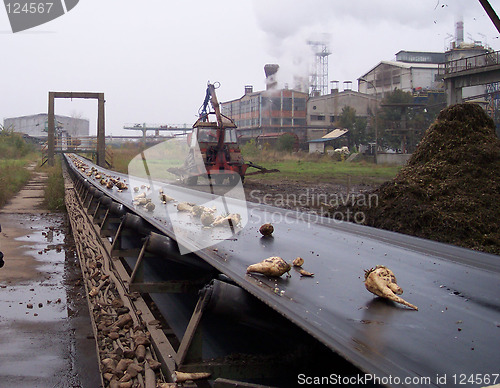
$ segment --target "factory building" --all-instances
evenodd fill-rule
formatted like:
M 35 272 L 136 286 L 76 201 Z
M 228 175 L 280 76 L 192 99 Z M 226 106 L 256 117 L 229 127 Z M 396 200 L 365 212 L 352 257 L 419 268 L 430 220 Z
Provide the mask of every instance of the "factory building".
M 438 73 L 438 65 L 445 62 L 445 53 L 401 51 L 396 54 L 396 61 L 382 61 L 369 71 L 358 78 L 358 88 L 359 92 L 377 96 L 381 100 L 386 94 L 398 89 L 403 91 L 412 93 L 424 91 L 443 91 L 444 86 L 442 81 L 436 77 Z
M 338 121 L 343 109 L 348 106 L 356 110 L 356 117 L 367 117 L 372 116 L 377 109 L 377 105 L 379 102 L 375 96 L 362 93 L 348 89 L 341 92 L 336 88 L 331 90 L 330 94 L 315 97 L 311 97 L 308 101 L 307 106 L 308 140 L 317 139 L 325 135 L 335 127 L 335 123 Z
M 48 136 L 48 115 L 44 113 L 40 114 L 9 118 L 4 118 L 4 128 L 34 138 L 42 140 L 46 140 Z M 89 120 L 57 115 L 56 114 L 55 121 L 56 135 L 62 137 L 80 137 L 89 136 Z
M 278 65 L 265 65 L 267 85 L 266 90 L 254 92 L 252 86 L 245 86 L 245 93 L 241 98 L 221 103 L 222 113 L 234 120 L 238 128 L 237 133 L 240 140 L 244 142 L 260 135 L 275 133 L 290 132 L 296 134 L 301 143 L 307 141 L 306 109 L 308 93 L 289 89 L 278 89 L 275 75 L 279 67 Z

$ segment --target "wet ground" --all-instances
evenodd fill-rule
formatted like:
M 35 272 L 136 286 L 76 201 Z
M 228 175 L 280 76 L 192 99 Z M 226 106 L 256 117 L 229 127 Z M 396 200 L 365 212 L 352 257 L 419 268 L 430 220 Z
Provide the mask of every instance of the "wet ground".
M 45 177 L 41 174 L 35 174 L 34 179 L 9 203 L 0 212 L 0 222 L 2 229 L 0 236 L 0 250 L 5 254 L 5 265 L 0 271 L 0 388 L 31 387 L 83 387 L 96 388 L 100 386 L 100 380 L 94 339 L 78 261 L 72 246 L 72 240 L 65 214 L 47 212 L 41 207 Z

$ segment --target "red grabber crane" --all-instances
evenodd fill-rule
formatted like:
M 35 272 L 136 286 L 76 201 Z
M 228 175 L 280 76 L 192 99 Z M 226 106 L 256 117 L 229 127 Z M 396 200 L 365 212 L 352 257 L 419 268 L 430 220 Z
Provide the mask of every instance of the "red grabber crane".
M 187 137 L 190 148 L 188 156 L 182 168 L 168 170 L 180 176 L 186 184 L 191 185 L 196 184 L 200 176 L 206 176 L 210 179 L 211 183 L 222 184 L 227 180 L 231 184 L 235 184 L 239 179 L 244 180 L 245 175 L 274 172 L 279 170 L 270 170 L 250 162 L 245 162 L 237 142 L 236 125 L 232 119 L 222 114 L 220 108 L 215 91 L 217 86 L 208 82 L 205 99 L 199 113 L 199 118 L 193 126 L 193 132 Z M 196 154 L 198 147 L 204 164 L 196 163 Z M 246 172 L 249 166 L 260 170 L 247 174 Z M 210 104 L 213 111 L 208 110 Z

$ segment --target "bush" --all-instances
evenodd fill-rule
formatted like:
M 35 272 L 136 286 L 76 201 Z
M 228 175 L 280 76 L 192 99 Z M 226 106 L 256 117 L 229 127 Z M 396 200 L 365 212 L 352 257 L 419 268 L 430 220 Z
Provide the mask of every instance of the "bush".
M 241 151 L 242 154 L 244 158 L 254 158 L 259 155 L 260 151 L 257 147 L 255 139 L 251 139 L 251 140 L 240 147 Z
M 34 151 L 33 145 L 26 143 L 20 134 L 5 130 L 0 131 L 0 159 L 17 159 L 22 158 Z
M 276 143 L 276 147 L 278 151 L 287 152 L 292 152 L 294 149 L 296 141 L 295 137 L 289 134 L 284 134 L 278 138 Z

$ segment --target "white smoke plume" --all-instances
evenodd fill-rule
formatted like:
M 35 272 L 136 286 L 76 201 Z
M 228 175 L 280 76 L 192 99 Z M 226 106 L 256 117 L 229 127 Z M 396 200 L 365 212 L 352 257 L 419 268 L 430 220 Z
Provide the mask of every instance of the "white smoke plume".
M 455 31 L 455 18 L 457 14 L 467 15 L 464 21 L 466 30 L 472 32 L 479 27 L 495 32 L 487 24 L 493 24 L 488 19 L 478 1 L 454 0 L 357 0 L 349 1 L 327 0 L 253 0 L 254 11 L 259 26 L 266 35 L 266 51 L 270 57 L 268 62 L 280 64 L 279 80 L 281 88 L 286 82 L 292 88 L 294 77 L 307 77 L 315 57 L 307 42 L 319 34 L 327 33 L 330 52 L 329 63 L 329 80 L 339 80 L 341 85 L 345 80 L 355 80 L 383 60 L 391 60 L 399 50 L 420 51 L 444 51 L 447 35 Z M 490 0 L 494 8 L 499 5 L 500 0 Z

